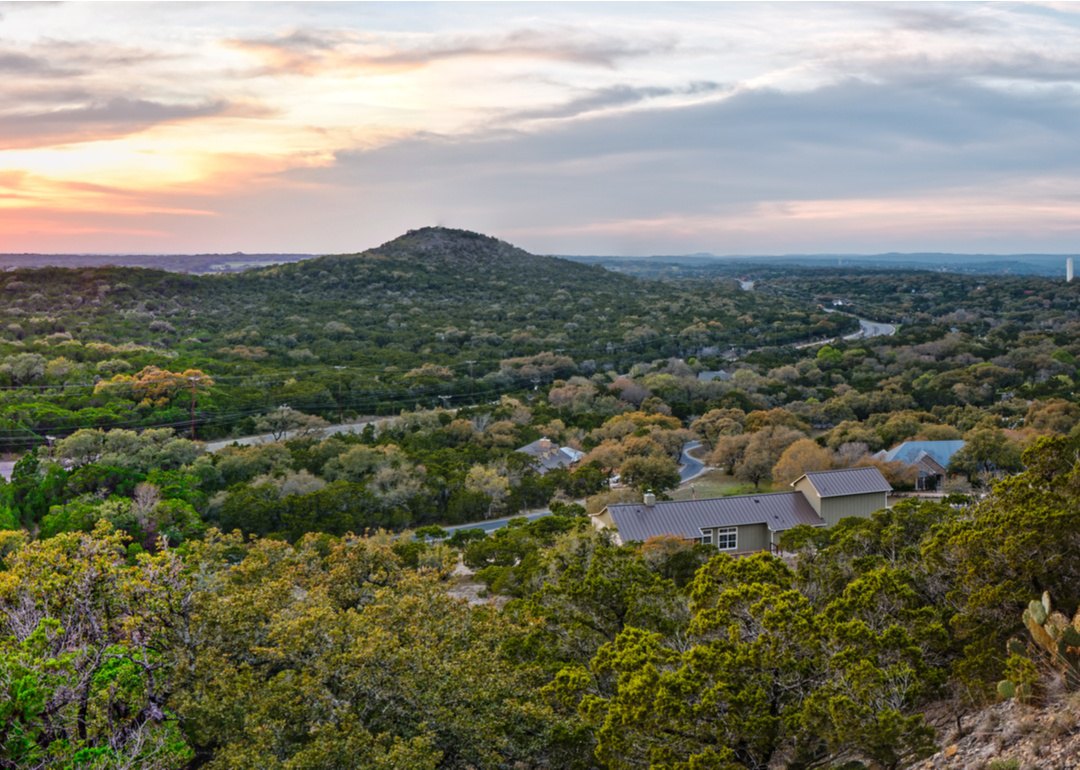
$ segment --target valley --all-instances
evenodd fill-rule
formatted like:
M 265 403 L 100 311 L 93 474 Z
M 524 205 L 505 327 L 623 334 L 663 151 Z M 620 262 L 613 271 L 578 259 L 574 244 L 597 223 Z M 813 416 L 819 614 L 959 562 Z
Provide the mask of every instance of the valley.
M 0 332 L 0 441 L 6 454 L 0 486 L 0 609 L 5 620 L 0 682 L 21 681 L 16 710 L 0 708 L 2 740 L 1 767 L 69 760 L 65 735 L 109 758 L 102 767 L 255 767 L 270 751 L 287 767 L 908 767 L 952 745 L 978 745 L 970 730 L 999 695 L 1067 710 L 1074 657 L 1040 649 L 1029 602 L 1045 601 L 1073 613 L 1077 599 L 1080 310 L 1076 285 L 1041 277 L 752 265 L 740 276 L 638 276 L 536 255 L 475 232 L 425 227 L 363 252 L 205 276 L 123 267 L 17 269 L 0 275 L 7 316 Z M 613 525 L 631 509 L 656 533 L 637 538 Z

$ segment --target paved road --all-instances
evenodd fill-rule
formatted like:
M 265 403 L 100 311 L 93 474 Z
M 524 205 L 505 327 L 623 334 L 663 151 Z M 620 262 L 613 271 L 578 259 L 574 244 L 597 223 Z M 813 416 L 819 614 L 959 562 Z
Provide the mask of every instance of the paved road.
M 893 336 L 896 332 L 896 327 L 890 324 L 875 322 L 860 318 L 859 321 L 861 327 L 860 331 L 854 335 L 845 336 L 845 339 L 860 339 L 878 336 Z
M 490 533 L 505 526 L 511 519 L 523 517 L 530 521 L 551 515 L 551 510 L 544 509 L 539 511 L 533 511 L 528 513 L 460 525 L 443 527 L 444 530 L 451 534 L 459 530 L 478 529 L 482 530 L 487 533 Z
M 870 321 L 859 317 L 860 330 L 843 336 L 844 340 L 866 339 L 878 336 L 893 336 L 896 332 L 896 326 L 889 324 Z M 826 339 L 797 344 L 792 347 L 802 349 L 829 344 L 835 342 L 836 338 Z M 835 312 L 826 310 L 828 312 Z
M 378 424 L 394 417 L 384 417 L 380 418 L 368 417 L 355 422 L 333 425 L 320 429 L 319 434 L 324 437 L 342 433 L 361 433 L 368 424 Z M 208 452 L 215 452 L 227 446 L 238 444 L 242 446 L 249 446 L 274 442 L 276 440 L 272 434 L 262 434 L 260 435 L 206 442 L 206 448 Z
M 683 447 L 682 454 L 680 460 L 682 466 L 680 470 L 680 478 L 682 483 L 685 483 L 700 475 L 704 472 L 705 468 L 704 464 L 700 461 L 689 455 L 689 451 L 701 446 L 700 442 L 695 441 L 687 444 Z
M 242 446 L 249 446 L 273 442 L 275 440 L 272 434 L 262 434 L 260 435 L 243 437 L 206 442 L 205 446 L 208 452 L 216 452 L 227 446 L 238 444 Z M 394 417 L 368 417 L 355 422 L 333 425 L 321 429 L 320 434 L 326 436 L 343 433 L 361 433 L 368 424 L 379 424 Z M 0 475 L 6 480 L 10 480 L 15 463 L 14 461 L 1 461 L 0 466 Z

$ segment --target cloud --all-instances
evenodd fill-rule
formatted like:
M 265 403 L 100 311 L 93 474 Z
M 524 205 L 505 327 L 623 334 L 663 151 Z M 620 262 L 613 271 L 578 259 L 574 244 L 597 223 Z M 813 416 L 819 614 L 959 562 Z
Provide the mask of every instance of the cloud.
M 524 58 L 563 62 L 612 69 L 623 59 L 650 55 L 670 50 L 675 41 L 665 38 L 634 44 L 621 39 L 569 27 L 553 26 L 545 29 L 526 28 L 486 35 L 444 35 L 428 37 L 424 42 L 410 44 L 382 39 L 372 35 L 340 30 L 299 29 L 283 36 L 227 40 L 228 45 L 257 56 L 271 72 L 310 75 L 340 70 L 405 71 L 424 68 L 443 61 L 472 58 Z
M 140 99 L 113 98 L 106 101 L 83 106 L 31 113 L 9 113 L 0 117 L 0 150 L 17 148 L 40 147 L 74 142 L 93 141 L 132 134 L 162 123 L 171 123 L 224 114 L 231 106 L 225 101 L 212 101 L 193 104 L 169 104 Z
M 59 77 L 69 77 L 77 72 L 69 68 L 59 67 L 44 57 L 38 57 L 16 52 L 0 52 L 0 75 L 9 76 L 24 76 L 28 75 L 54 78 Z
M 1001 30 L 1001 24 L 983 14 L 981 6 L 975 6 L 973 10 L 966 8 L 946 8 L 929 4 L 884 4 L 878 7 L 890 21 L 892 26 L 901 29 L 937 35 L 952 34 L 959 32 L 981 35 Z
M 175 233 L 176 247 L 215 250 L 351 250 L 387 239 L 412 226 L 438 222 L 526 238 L 522 244 L 540 251 L 662 251 L 665 237 L 691 251 L 772 250 L 769 244 L 812 238 L 802 250 L 840 249 L 842 238 L 889 239 L 872 249 L 905 248 L 905 232 L 961 233 L 1019 232 L 1026 216 L 1044 233 L 1057 232 L 1080 188 L 1080 61 L 1076 18 L 1028 4 L 791 4 L 474 4 L 422 6 L 314 4 L 59 5 L 47 13 L 10 13 L 0 51 L 0 148 L 36 147 L 1 159 L 58 183 L 4 187 L 9 210 L 35 196 L 58 220 L 73 209 L 123 228 L 127 198 L 152 202 L 136 228 Z M 209 210 L 221 212 L 192 229 L 169 218 Z M 1012 195 L 1019 215 L 1007 217 L 997 191 Z M 116 141 L 46 149 L 52 143 L 111 139 Z M 236 115 L 273 118 L 257 121 L 229 120 Z
M 28 78 L 72 78 L 94 74 L 99 75 L 108 70 L 144 66 L 148 63 L 176 58 L 162 52 L 131 46 L 105 42 L 42 39 L 22 50 L 0 50 L 0 75 Z
M 290 221 L 285 199 L 268 192 L 261 211 L 278 211 L 276 237 L 289 238 L 289 226 L 321 227 L 328 240 L 363 223 L 390 238 L 393 229 L 438 221 L 497 233 L 529 235 L 524 245 L 543 251 L 567 253 L 662 253 L 664 243 L 685 242 L 687 250 L 768 251 L 770 239 L 795 249 L 799 231 L 814 238 L 803 249 L 872 248 L 875 221 L 884 240 L 876 248 L 903 247 L 903 238 L 913 236 L 915 221 L 958 197 L 969 202 L 996 191 L 1013 191 L 1019 212 L 1042 201 L 1061 201 L 1080 172 L 1080 141 L 1072 127 L 1080 121 L 1080 102 L 1053 94 L 1024 94 L 961 83 L 945 83 L 933 88 L 904 88 L 853 79 L 804 92 L 743 91 L 716 102 L 620 112 L 555 124 L 543 132 L 490 131 L 459 139 L 426 134 L 377 150 L 340 153 L 334 166 L 288 172 L 283 179 L 308 186 L 302 199 L 293 188 L 286 198 L 311 210 Z M 978 233 L 978 205 L 968 204 L 959 219 Z M 988 208 L 982 230 L 989 232 L 1003 205 Z M 1063 180 L 1061 190 L 1047 191 L 1031 180 Z M 849 202 L 862 198 L 876 202 L 862 213 Z M 1070 207 L 1056 203 L 1046 209 L 1059 219 Z M 960 226 L 938 230 L 957 237 Z M 901 208 L 888 215 L 889 201 Z M 631 228 L 630 221 L 654 224 Z
M 711 82 L 698 82 L 682 88 L 651 86 L 634 86 L 627 83 L 590 90 L 561 104 L 548 107 L 525 110 L 507 114 L 499 120 L 505 124 L 511 124 L 523 120 L 557 119 L 572 118 L 608 109 L 628 107 L 652 100 L 674 96 L 698 96 L 728 92 L 733 87 Z

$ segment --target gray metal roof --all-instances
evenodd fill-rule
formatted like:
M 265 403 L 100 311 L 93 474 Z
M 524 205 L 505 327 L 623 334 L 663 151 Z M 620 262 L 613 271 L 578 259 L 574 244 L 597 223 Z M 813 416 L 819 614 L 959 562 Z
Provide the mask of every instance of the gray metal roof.
M 943 467 L 947 467 L 953 454 L 963 448 L 966 442 L 962 440 L 942 440 L 938 441 L 906 441 L 885 452 L 879 452 L 877 456 L 889 462 L 898 461 L 913 464 L 917 462 L 919 454 L 924 452 L 932 457 Z
M 765 524 L 773 531 L 783 531 L 799 524 L 822 526 L 823 522 L 800 491 L 761 494 L 686 501 L 660 501 L 649 507 L 642 503 L 611 504 L 607 508 L 623 542 L 640 541 L 659 535 L 677 535 L 689 538 L 699 538 L 701 528 L 730 527 L 754 524 Z
M 838 470 L 809 472 L 792 484 L 793 485 L 803 478 L 808 479 L 821 498 L 892 491 L 892 487 L 876 467 L 861 467 Z

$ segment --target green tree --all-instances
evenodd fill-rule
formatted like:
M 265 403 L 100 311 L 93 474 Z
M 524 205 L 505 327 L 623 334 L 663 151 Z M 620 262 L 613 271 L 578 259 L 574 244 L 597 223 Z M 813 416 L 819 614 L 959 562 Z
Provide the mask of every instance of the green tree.
M 295 438 L 302 438 L 309 435 L 316 435 L 324 428 L 330 426 L 328 421 L 316 415 L 306 414 L 287 406 L 282 406 L 256 419 L 255 424 L 255 430 L 261 433 L 268 433 L 276 440 L 281 440 L 291 436 Z
M 681 480 L 678 463 L 669 456 L 665 455 L 632 456 L 621 465 L 621 480 L 639 490 L 651 490 L 655 492 L 660 492 L 675 488 L 680 484 Z
M 85 765 L 117 767 L 178 768 L 191 756 L 179 730 L 174 697 L 177 680 L 168 655 L 187 616 L 191 593 L 180 559 L 172 552 L 140 557 L 134 565 L 126 563 L 124 537 L 103 525 L 91 533 L 71 533 L 25 546 L 6 556 L 0 578 L 0 679 L 5 695 L 0 701 L 0 764 L 9 767 L 65 768 Z
M 948 468 L 951 473 L 962 473 L 973 483 L 978 482 L 984 477 L 1009 473 L 1020 470 L 1022 466 L 1020 451 L 999 428 L 977 428 L 966 435 L 966 444 L 951 457 Z
M 211 768 L 315 768 L 328 766 L 430 768 L 570 765 L 577 746 L 559 747 L 574 730 L 542 703 L 523 696 L 541 684 L 536 667 L 513 664 L 500 651 L 506 641 L 524 630 L 492 608 L 473 608 L 446 595 L 436 575 L 404 570 L 389 545 L 361 539 L 346 543 L 310 536 L 294 546 L 263 540 L 245 548 L 240 538 L 211 535 L 191 548 L 190 568 L 207 581 L 192 609 L 192 627 L 199 644 L 184 661 L 192 684 L 180 697 L 187 732 L 198 756 Z

